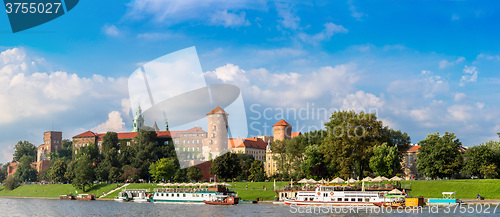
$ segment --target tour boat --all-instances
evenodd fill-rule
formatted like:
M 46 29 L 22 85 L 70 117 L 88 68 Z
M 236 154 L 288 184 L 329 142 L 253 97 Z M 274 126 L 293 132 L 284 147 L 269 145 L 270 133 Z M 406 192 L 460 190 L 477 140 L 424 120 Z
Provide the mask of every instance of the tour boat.
M 205 205 L 206 204 L 215 205 L 235 205 L 239 203 L 239 198 L 237 197 L 225 195 L 213 195 L 215 196 L 211 196 L 210 200 L 204 200 Z
M 78 196 L 77 194 L 76 200 L 95 200 L 95 195 L 91 194 L 79 194 Z
M 321 185 L 313 191 L 301 191 L 297 192 L 296 197 L 291 199 L 285 199 L 284 201 L 286 205 L 320 205 L 343 206 L 375 206 L 375 203 L 395 202 L 399 200 L 394 197 L 386 197 L 388 194 L 388 192 L 378 191 L 349 191 L 345 189 L 351 186 L 339 186 Z
M 208 188 L 165 188 L 155 189 L 149 196 L 148 201 L 153 202 L 165 202 L 198 203 L 204 203 L 204 201 L 211 201 L 211 198 L 215 196 L 229 196 L 233 197 L 236 202 L 237 198 L 235 193 L 230 191 L 222 185 L 214 185 Z

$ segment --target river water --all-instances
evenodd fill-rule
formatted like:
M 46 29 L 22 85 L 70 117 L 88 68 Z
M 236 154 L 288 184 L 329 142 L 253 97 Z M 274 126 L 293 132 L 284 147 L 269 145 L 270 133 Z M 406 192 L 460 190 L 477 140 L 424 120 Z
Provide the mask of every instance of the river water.
M 500 206 L 493 215 L 495 205 L 491 206 L 487 211 L 485 206 L 470 206 L 467 211 L 465 206 L 462 210 L 445 208 L 433 209 L 425 208 L 419 211 L 387 210 L 374 209 L 370 210 L 362 209 L 350 209 L 346 207 L 342 210 L 339 208 L 336 210 L 325 208 L 321 210 L 318 208 L 314 209 L 302 206 L 298 207 L 293 207 L 282 205 L 274 205 L 269 203 L 249 204 L 241 204 L 234 206 L 217 206 L 201 204 L 183 204 L 161 203 L 142 203 L 106 201 L 74 201 L 58 200 L 36 199 L 20 199 L 0 198 L 0 216 L 477 216 L 479 213 L 483 216 L 500 216 Z M 484 214 L 485 211 L 490 212 L 490 214 Z M 393 212 L 388 214 L 389 211 Z

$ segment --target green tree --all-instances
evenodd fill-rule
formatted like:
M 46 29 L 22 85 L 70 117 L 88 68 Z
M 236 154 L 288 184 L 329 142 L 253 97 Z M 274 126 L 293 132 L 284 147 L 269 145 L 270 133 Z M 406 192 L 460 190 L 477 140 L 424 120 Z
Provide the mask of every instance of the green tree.
M 372 150 L 374 146 L 379 145 L 383 143 L 383 127 L 382 122 L 377 120 L 376 114 L 367 114 L 363 112 L 357 113 L 353 111 L 337 111 L 332 114 L 329 122 L 325 123 L 327 135 L 320 147 L 320 151 L 324 154 L 324 160 L 330 170 L 329 174 L 338 174 L 343 178 L 348 178 L 354 174 L 354 176 L 363 176 L 365 171 L 369 170 L 369 160 L 372 154 Z
M 102 161 L 99 165 L 98 170 L 98 176 L 100 180 L 117 181 L 121 175 L 121 171 L 120 169 L 122 166 L 119 159 L 119 142 L 118 138 L 117 133 L 113 132 L 108 132 L 103 136 L 102 147 L 101 145 L 102 155 Z
M 1 164 L 0 162 L 0 183 L 2 183 L 7 177 L 7 168 L 9 164 L 9 162 L 5 163 L 7 164 Z
M 21 158 L 26 155 L 31 157 L 31 158 L 36 160 L 37 148 L 36 146 L 35 146 L 31 143 L 27 141 L 18 141 L 18 143 L 14 146 L 15 151 L 13 155 L 13 161 L 16 162 L 20 161 Z
M 201 169 L 195 166 L 190 166 L 192 167 L 187 168 L 187 178 L 190 180 L 200 181 L 203 176 Z
M 461 143 L 456 137 L 454 133 L 445 132 L 444 136 L 440 136 L 439 133 L 430 134 L 423 140 L 419 142 L 420 147 L 417 157 L 417 170 L 422 174 L 428 177 L 437 178 L 451 177 L 452 176 L 458 174 L 462 166 L 463 158 L 459 150 Z
M 254 160 L 252 164 L 250 170 L 250 174 L 248 178 L 249 180 L 254 181 L 261 182 L 259 181 L 264 181 L 265 178 L 264 167 L 262 162 L 258 160 Z
M 37 181 L 37 170 L 31 166 L 31 164 L 34 160 L 35 159 L 31 156 L 29 155 L 25 155 L 20 158 L 15 174 L 14 172 L 14 176 L 22 182 L 30 181 L 32 182 Z
M 497 169 L 498 170 L 497 166 L 493 163 L 494 164 L 486 165 L 481 166 L 480 172 L 487 178 L 489 179 L 493 178 L 498 175 Z
M 67 180 L 65 176 L 67 169 L 67 163 L 63 160 L 60 160 L 56 161 L 52 161 L 49 169 L 47 172 L 47 177 L 50 181 L 55 182 L 63 182 L 67 181 Z
M 13 190 L 19 186 L 19 179 L 17 177 L 13 176 L 9 176 L 5 181 L 4 183 L 3 181 L 3 186 L 5 186 L 5 189 L 9 190 Z
M 156 180 L 169 180 L 173 177 L 174 177 L 178 168 L 177 169 L 176 160 L 173 158 L 163 158 L 151 164 L 149 168 L 149 174 L 150 172 L 152 178 Z
M 134 168 L 134 167 L 130 165 L 126 165 L 122 167 L 123 172 L 120 178 L 122 180 L 138 180 L 139 178 L 140 173 L 141 173 L 140 168 Z
M 223 180 L 231 180 L 237 177 L 241 172 L 241 168 L 239 164 L 238 156 L 237 155 L 230 152 L 229 152 L 219 156 L 213 160 L 212 166 L 210 168 L 210 173 L 213 174 L 217 175 L 217 178 Z
M 325 177 L 320 177 L 316 176 L 319 174 L 311 174 L 311 168 L 323 163 L 323 156 L 321 152 L 320 153 L 320 149 L 319 145 L 311 145 L 305 148 L 305 156 L 301 166 L 301 169 L 305 176 L 305 177 L 309 178 L 318 179 L 324 178 Z M 320 167 L 324 167 L 323 165 Z
M 149 175 L 148 171 L 151 163 L 163 158 L 169 158 L 171 157 L 177 159 L 175 155 L 174 147 L 172 143 L 166 144 L 163 142 L 159 142 L 157 135 L 155 131 L 149 131 L 139 130 L 135 138 L 130 150 L 132 154 L 131 161 L 131 165 L 136 168 L 140 168 L 141 173 L 139 177 L 143 179 L 148 179 Z M 180 168 L 178 160 L 175 160 L 176 168 Z
M 49 153 L 50 160 L 53 161 L 57 161 L 62 160 L 68 162 L 70 162 L 72 159 L 72 141 L 68 139 L 64 139 L 63 141 L 62 139 L 62 144 L 61 149 L 55 150 L 55 152 Z
M 465 160 L 463 165 L 462 172 L 466 175 L 480 176 L 482 174 L 481 170 L 483 166 L 487 166 L 495 163 L 495 156 L 493 151 L 486 145 L 475 146 L 470 148 L 466 150 L 464 158 Z
M 386 142 L 381 145 L 373 147 L 373 155 L 370 159 L 370 168 L 379 176 L 384 176 L 389 177 L 393 176 L 399 167 L 398 166 L 400 162 L 398 154 L 398 150 L 397 146 L 388 146 Z
M 246 154 L 234 154 L 238 160 L 238 165 L 239 165 L 241 169 L 239 174 L 236 174 L 236 179 L 241 180 L 247 180 L 249 175 L 250 175 L 250 170 L 251 166 L 254 161 L 254 159 L 253 157 Z
M 95 173 L 93 163 L 91 156 L 87 155 L 82 155 L 77 159 L 73 169 L 74 176 L 73 181 L 73 183 L 72 183 L 75 188 L 80 189 L 84 192 L 85 192 L 87 187 L 91 187 L 93 184 L 94 179 L 95 181 Z

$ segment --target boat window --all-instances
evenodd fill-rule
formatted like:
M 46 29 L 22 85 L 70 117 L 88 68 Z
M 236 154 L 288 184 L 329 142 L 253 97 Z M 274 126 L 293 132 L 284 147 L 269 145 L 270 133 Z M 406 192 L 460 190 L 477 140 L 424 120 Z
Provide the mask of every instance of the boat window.
M 365 202 L 369 202 L 370 199 L 369 198 L 365 198 Z
M 179 195 L 181 194 L 177 194 L 177 197 L 181 197 Z
M 315 198 L 310 198 L 310 201 L 313 201 L 314 199 Z
M 351 198 L 352 203 L 353 202 L 357 200 L 355 198 Z
M 344 198 L 344 201 L 348 201 L 348 198 Z
M 183 197 L 186 197 L 186 194 L 183 194 Z
M 163 192 L 161 195 L 162 196 L 164 196 Z
M 203 197 L 203 194 L 201 194 L 201 197 Z
M 342 201 L 342 198 L 337 198 L 337 201 Z
M 308 198 L 305 198 L 304 201 L 308 201 Z
M 358 200 L 358 202 L 362 202 L 362 198 L 358 198 L 357 202 Z

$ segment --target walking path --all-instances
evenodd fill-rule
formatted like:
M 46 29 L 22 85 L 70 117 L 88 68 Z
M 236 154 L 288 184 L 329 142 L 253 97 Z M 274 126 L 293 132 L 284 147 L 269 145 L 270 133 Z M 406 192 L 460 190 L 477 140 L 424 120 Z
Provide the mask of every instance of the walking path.
M 98 198 L 99 199 L 103 198 L 108 195 L 127 186 L 131 183 L 127 183 L 123 185 L 124 186 L 118 187 L 116 188 L 103 195 Z

